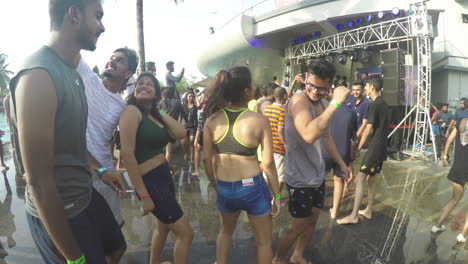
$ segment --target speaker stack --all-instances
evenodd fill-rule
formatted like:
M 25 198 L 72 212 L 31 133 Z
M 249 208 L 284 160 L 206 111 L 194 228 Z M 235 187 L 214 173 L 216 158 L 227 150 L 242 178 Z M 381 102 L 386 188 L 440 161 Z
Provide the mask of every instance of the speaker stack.
M 301 60 L 298 62 L 300 63 L 294 64 L 291 66 L 291 79 L 295 79 L 293 78 L 298 74 L 302 73 L 306 73 L 307 71 L 307 66 L 305 62 Z
M 389 106 L 399 106 L 404 104 L 405 97 L 404 96 L 404 69 L 403 65 L 404 59 L 404 52 L 400 49 L 391 49 L 387 50 L 380 50 L 381 66 L 381 70 L 383 81 L 383 90 L 382 94 L 383 98 Z

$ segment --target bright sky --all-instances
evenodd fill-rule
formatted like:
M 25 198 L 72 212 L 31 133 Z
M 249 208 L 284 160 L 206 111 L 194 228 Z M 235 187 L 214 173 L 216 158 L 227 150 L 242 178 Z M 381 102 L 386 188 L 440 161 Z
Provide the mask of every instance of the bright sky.
M 158 79 L 164 80 L 165 68 L 165 63 L 172 59 L 175 63 L 175 70 L 177 74 L 182 67 L 186 67 L 186 76 L 194 75 L 201 79 L 203 75 L 197 69 L 197 57 L 204 47 L 209 35 L 209 26 L 217 28 L 245 9 L 261 1 L 262 0 L 187 0 L 176 6 L 173 0 L 144 0 L 144 22 L 146 61 L 156 61 Z M 16 72 L 27 55 L 33 52 L 41 45 L 47 42 L 49 30 L 48 0 L 0 0 L 0 20 L 2 40 L 0 40 L 0 53 L 8 54 L 9 69 Z M 83 56 L 91 67 L 95 65 L 102 69 L 113 50 L 124 45 L 137 50 L 136 23 L 136 0 L 104 0 L 104 15 L 103 22 L 106 29 L 97 42 L 97 49 L 93 52 L 82 52 Z

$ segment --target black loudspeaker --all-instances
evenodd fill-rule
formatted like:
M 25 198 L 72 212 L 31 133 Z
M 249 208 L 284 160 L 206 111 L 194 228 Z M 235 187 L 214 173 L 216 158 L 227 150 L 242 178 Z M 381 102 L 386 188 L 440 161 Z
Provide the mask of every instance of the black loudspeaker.
M 306 73 L 307 71 L 307 67 L 306 63 L 301 61 L 302 62 L 296 63 L 298 64 L 293 64 L 291 67 L 291 80 L 293 80 L 296 75 L 300 73 Z
M 404 58 L 404 52 L 400 49 L 391 49 L 387 50 L 380 50 L 381 66 L 381 70 L 383 81 L 383 90 L 382 95 L 387 104 L 391 106 L 396 106 L 404 104 L 404 70 L 403 66 Z

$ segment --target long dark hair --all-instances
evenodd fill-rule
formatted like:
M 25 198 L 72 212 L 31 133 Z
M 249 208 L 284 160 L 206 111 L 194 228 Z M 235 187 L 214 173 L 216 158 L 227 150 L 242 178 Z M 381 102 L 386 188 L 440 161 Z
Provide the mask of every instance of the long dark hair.
M 247 100 L 245 92 L 246 88 L 250 88 L 252 84 L 252 80 L 251 73 L 248 67 L 242 66 L 237 66 L 232 68 L 220 70 L 215 76 L 210 86 L 206 92 L 208 98 L 206 104 L 205 113 L 207 118 L 215 113 L 219 110 L 231 104 L 243 103 Z
M 188 107 L 188 102 L 189 104 L 188 98 L 191 93 L 194 97 L 194 101 L 191 103 L 196 106 L 196 97 L 194 92 L 192 91 L 188 91 L 186 95 L 186 101 L 184 103 L 185 107 Z
M 139 75 L 136 81 L 135 88 L 136 91 L 137 87 L 137 86 L 139 82 L 143 77 L 147 77 L 150 78 L 153 83 L 153 85 L 155 89 L 155 97 L 152 101 L 152 105 L 150 110 L 148 111 L 141 102 L 138 102 L 134 94 L 135 93 L 130 94 L 126 99 L 128 105 L 134 105 L 145 115 L 150 115 L 158 121 L 162 123 L 164 126 L 164 122 L 158 108 L 158 103 L 161 99 L 161 89 L 159 83 L 159 82 L 155 76 L 150 72 L 144 72 Z

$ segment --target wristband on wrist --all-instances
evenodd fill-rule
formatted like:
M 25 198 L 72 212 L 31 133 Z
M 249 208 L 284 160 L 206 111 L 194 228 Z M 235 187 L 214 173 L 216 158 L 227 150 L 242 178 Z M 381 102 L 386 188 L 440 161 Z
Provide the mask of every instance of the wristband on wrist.
M 102 167 L 98 169 L 97 172 L 97 176 L 100 178 L 104 172 L 108 171 L 108 169 L 104 167 Z
M 275 200 L 280 200 L 281 198 L 281 193 L 277 193 L 279 194 L 275 194 L 274 197 Z
M 150 197 L 150 195 L 148 194 L 143 194 L 138 196 L 141 198 Z
M 85 257 L 83 254 L 81 257 L 74 261 L 71 261 L 67 260 L 67 264 L 84 264 L 86 262 Z
M 161 110 L 158 112 L 162 115 L 166 115 L 166 112 L 162 110 Z
M 342 107 L 341 106 L 341 103 L 340 103 L 334 99 L 332 100 L 331 100 L 330 104 L 334 105 L 338 108 Z

